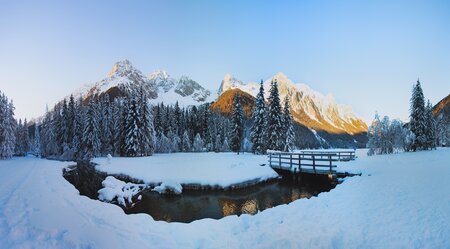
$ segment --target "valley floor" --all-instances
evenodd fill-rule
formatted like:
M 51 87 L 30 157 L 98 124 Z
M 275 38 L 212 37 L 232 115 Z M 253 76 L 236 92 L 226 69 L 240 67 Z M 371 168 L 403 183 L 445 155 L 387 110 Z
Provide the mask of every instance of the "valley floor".
M 208 248 L 415 248 L 448 248 L 450 244 L 450 180 L 450 148 L 431 151 L 369 157 L 361 157 L 354 161 L 340 165 L 341 169 L 363 172 L 362 176 L 346 178 L 344 182 L 331 191 L 309 199 L 301 199 L 291 203 L 266 210 L 255 215 L 229 216 L 219 220 L 205 219 L 186 224 L 155 221 L 147 214 L 126 215 L 120 207 L 81 196 L 75 188 L 62 177 L 62 169 L 72 163 L 67 163 L 31 158 L 17 158 L 0 162 L 0 248 Z

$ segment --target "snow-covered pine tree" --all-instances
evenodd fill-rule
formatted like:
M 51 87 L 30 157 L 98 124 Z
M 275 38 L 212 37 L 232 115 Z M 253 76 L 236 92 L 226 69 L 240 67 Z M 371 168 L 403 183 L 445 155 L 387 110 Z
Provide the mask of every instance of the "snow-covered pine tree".
M 134 94 L 128 98 L 127 110 L 125 118 L 124 133 L 125 131 L 124 144 L 124 155 L 129 157 L 133 157 L 140 156 L 140 144 L 139 137 L 140 129 L 139 125 L 141 124 L 140 116 L 140 112 L 138 102 Z
M 218 152 L 222 151 L 222 140 L 220 134 L 217 134 L 215 139 L 214 148 L 214 152 Z
M 198 133 L 197 133 L 194 139 L 193 146 L 193 151 L 195 152 L 199 152 L 203 151 L 204 146 L 204 142 L 200 134 Z
M 152 155 L 155 150 L 155 145 L 156 141 L 155 136 L 156 136 L 154 126 L 154 122 L 152 113 L 152 109 L 148 101 L 148 97 L 145 92 L 143 87 L 141 86 L 139 93 L 139 97 L 140 121 L 140 127 L 138 137 L 140 145 L 140 154 L 146 156 Z
M 266 107 L 264 97 L 264 91 L 263 82 L 261 79 L 260 88 L 256 98 L 255 108 L 252 115 L 252 119 L 253 123 L 251 129 L 251 134 L 250 134 L 252 145 L 252 152 L 256 154 L 265 154 L 266 150 L 265 148 L 266 129 L 265 124 L 266 120 Z
M 82 143 L 84 130 L 85 118 L 85 111 L 83 107 L 83 101 L 81 96 L 75 104 L 74 108 L 73 133 L 73 137 L 72 144 L 71 146 L 74 154 L 73 155 L 73 159 L 76 160 L 81 160 L 83 156 Z
M 415 85 L 414 85 L 410 102 L 411 105 L 410 110 L 410 130 L 414 133 L 415 137 L 412 147 L 414 151 L 425 148 L 427 139 L 426 134 L 426 129 L 427 129 L 426 125 L 425 106 L 424 96 L 419 79 Z
M 438 145 L 441 146 L 448 146 L 450 143 L 450 118 L 442 113 L 441 112 L 437 118 L 437 137 Z
M 425 110 L 426 131 L 426 148 L 432 149 L 436 148 L 436 122 L 435 118 L 433 114 L 433 108 L 431 103 L 429 99 L 428 101 Z
M 369 149 L 367 153 L 370 156 L 375 154 L 379 154 L 378 150 L 380 147 L 381 126 L 381 122 L 378 113 L 377 112 L 374 119 L 369 127 L 367 135 L 368 137 L 367 149 L 368 147 Z
M 99 122 L 100 132 L 101 150 L 101 154 L 104 155 L 112 154 L 112 141 L 111 143 L 112 137 L 111 125 L 112 111 L 109 96 L 108 94 L 105 94 L 100 97 L 98 105 L 99 107 L 99 114 L 100 118 Z
M 159 136 L 162 132 L 163 131 L 162 122 L 162 116 L 161 112 L 163 108 L 160 107 L 160 105 L 156 105 L 154 109 L 155 110 L 154 113 L 155 113 L 154 118 L 154 127 L 156 134 L 157 135 Z M 163 106 L 162 102 L 161 105 L 162 106 Z
M 112 125 L 111 131 L 113 132 L 112 136 L 113 154 L 116 155 L 121 155 L 122 148 L 125 146 L 123 146 L 124 138 L 124 126 L 125 122 L 124 121 L 125 117 L 124 112 L 125 108 L 124 107 L 124 100 L 120 98 L 116 98 L 113 103 L 112 118 L 111 127 Z
M 270 93 L 268 101 L 268 107 L 266 129 L 267 129 L 266 148 L 271 150 L 275 150 L 282 151 L 283 149 L 283 132 L 282 115 L 279 96 L 277 82 L 275 79 L 271 86 Z
M 25 156 L 29 149 L 28 127 L 28 125 L 26 120 L 26 118 L 22 124 L 22 122 L 20 118 L 16 128 L 16 136 L 15 155 L 20 156 Z
M 157 151 L 160 153 L 171 153 L 172 146 L 171 142 L 168 138 L 164 133 L 160 133 L 162 134 L 158 137 L 157 146 Z
M 40 137 L 39 124 L 36 122 L 35 121 L 34 128 L 35 126 L 34 133 L 32 148 L 32 154 L 39 158 L 41 157 L 41 141 Z
M 170 131 L 167 136 L 171 143 L 171 151 L 174 152 L 180 152 L 180 149 L 181 139 L 178 135 L 178 134 L 171 131 Z
M 98 114 L 97 105 L 92 97 L 91 97 L 88 104 L 87 109 L 84 127 L 82 142 L 83 151 L 84 151 L 83 159 L 88 160 L 92 158 L 100 155 L 100 151 L 101 145 L 99 134 L 99 124 L 98 120 L 99 116 Z
M 188 131 L 184 131 L 182 138 L 181 144 L 182 142 L 181 150 L 184 152 L 190 152 L 191 150 L 191 144 L 189 136 L 187 132 Z
M 66 123 L 67 126 L 66 131 L 67 132 L 66 137 L 66 144 L 68 144 L 72 149 L 73 150 L 74 131 L 75 121 L 76 116 L 75 115 L 76 111 L 75 100 L 73 95 L 70 95 L 68 104 L 67 108 Z
M 14 108 L 13 101 L 9 102 L 8 98 L 0 91 L 0 159 L 7 159 L 12 157 L 14 153 L 16 141 L 16 136 L 15 132 L 16 126 L 16 122 L 14 118 Z
M 229 152 L 230 150 L 229 142 L 228 141 L 228 137 L 225 137 L 224 142 L 223 140 L 222 149 L 220 149 L 224 152 Z
M 243 136 L 244 125 L 243 122 L 243 110 L 240 101 L 240 96 L 241 95 L 237 94 L 234 96 L 233 113 L 232 111 L 231 121 L 230 134 L 231 142 L 230 146 L 232 151 L 237 153 L 238 155 L 242 148 Z
M 288 96 L 286 96 L 285 101 L 285 103 L 283 115 L 283 124 L 284 130 L 283 134 L 284 142 L 284 151 L 292 151 L 294 146 L 295 133 L 294 132 L 293 120 L 292 115 L 290 111 L 290 106 Z

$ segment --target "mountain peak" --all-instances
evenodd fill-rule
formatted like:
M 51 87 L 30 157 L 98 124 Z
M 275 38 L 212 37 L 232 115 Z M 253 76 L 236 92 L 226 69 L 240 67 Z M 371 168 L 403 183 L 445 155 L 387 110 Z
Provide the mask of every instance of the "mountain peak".
M 166 80 L 170 78 L 170 75 L 166 72 L 168 71 L 162 70 L 156 70 L 156 71 L 150 74 L 148 78 L 151 80 L 159 79 L 162 80 Z
M 126 59 L 123 60 L 119 61 L 114 64 L 112 70 L 109 72 L 108 77 L 112 77 L 117 74 L 120 73 L 134 69 L 130 61 Z

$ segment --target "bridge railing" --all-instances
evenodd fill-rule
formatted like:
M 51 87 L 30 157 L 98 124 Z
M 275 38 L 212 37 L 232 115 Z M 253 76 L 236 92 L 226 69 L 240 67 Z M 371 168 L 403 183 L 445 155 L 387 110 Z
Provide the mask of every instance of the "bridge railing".
M 285 170 L 290 171 L 295 173 L 300 172 L 320 174 L 331 174 L 335 172 L 336 165 L 332 164 L 337 161 L 345 161 L 354 160 L 355 156 L 354 151 L 334 151 L 330 152 L 324 151 L 310 151 L 290 152 L 268 151 L 269 164 L 272 168 L 281 170 Z

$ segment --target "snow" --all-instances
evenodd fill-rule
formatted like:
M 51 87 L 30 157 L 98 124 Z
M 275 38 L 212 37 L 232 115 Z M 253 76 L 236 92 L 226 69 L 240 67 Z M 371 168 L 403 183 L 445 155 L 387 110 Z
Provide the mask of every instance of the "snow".
M 300 199 L 287 205 L 282 205 L 266 210 L 255 215 L 229 216 L 219 220 L 203 219 L 187 224 L 156 221 L 146 214 L 125 215 L 121 207 L 80 196 L 77 190 L 61 176 L 61 170 L 70 163 L 31 158 L 15 158 L 11 160 L 0 161 L 0 248 L 201 248 L 410 248 L 447 248 L 450 243 L 450 205 L 448 177 L 450 173 L 450 149 L 368 157 L 362 156 L 354 161 L 342 163 L 338 166 L 363 171 L 362 177 L 351 177 L 331 191 L 309 199 Z
M 185 185 L 195 184 L 193 185 L 211 186 L 223 188 L 227 188 L 244 183 L 265 181 L 279 176 L 268 165 L 260 166 L 267 163 L 267 157 L 250 154 L 220 153 L 185 153 L 163 154 L 156 154 L 150 157 L 126 158 L 115 157 L 111 160 L 109 165 L 107 158 L 97 158 L 92 161 L 97 164 L 96 169 L 111 174 L 124 174 L 143 181 L 148 184 L 157 184 L 163 182 L 173 182 Z
M 98 191 L 99 195 L 98 198 L 103 201 L 111 202 L 115 198 L 117 198 L 117 202 L 122 206 L 126 206 L 126 203 L 132 203 L 132 197 L 138 194 L 145 186 L 144 184 L 140 184 L 126 183 L 123 181 L 117 179 L 112 176 L 107 176 L 105 180 L 102 183 L 103 188 Z

